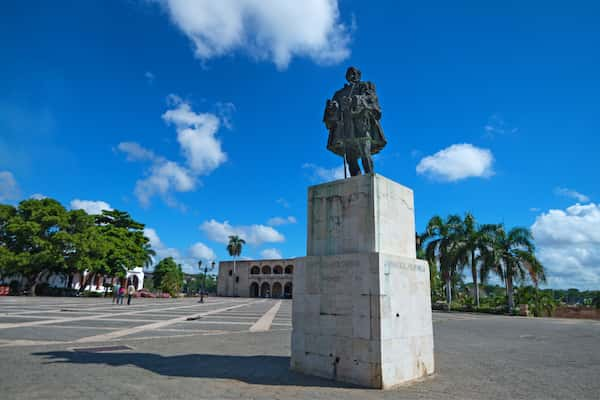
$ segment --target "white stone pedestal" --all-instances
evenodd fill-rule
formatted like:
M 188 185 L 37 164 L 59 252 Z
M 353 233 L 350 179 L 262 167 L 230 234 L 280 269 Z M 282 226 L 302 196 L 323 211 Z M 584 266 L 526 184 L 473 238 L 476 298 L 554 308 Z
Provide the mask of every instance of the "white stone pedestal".
M 293 298 L 292 369 L 304 373 L 375 388 L 386 389 L 434 373 L 434 362 L 429 270 L 427 262 L 416 260 L 413 194 L 411 190 L 379 175 L 365 175 L 310 187 L 308 197 L 308 230 L 307 257 L 298 259 L 294 273 Z

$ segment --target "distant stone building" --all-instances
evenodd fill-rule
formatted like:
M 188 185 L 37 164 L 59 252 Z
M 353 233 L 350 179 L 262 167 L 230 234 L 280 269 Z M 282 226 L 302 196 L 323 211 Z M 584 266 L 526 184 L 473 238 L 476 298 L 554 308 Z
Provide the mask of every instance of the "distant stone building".
M 292 298 L 293 277 L 296 261 L 296 259 L 274 259 L 272 260 L 242 260 L 236 261 L 236 272 L 233 271 L 234 268 L 233 261 L 224 261 L 219 263 L 219 271 L 217 283 L 217 296 L 224 296 L 254 297 L 277 298 Z

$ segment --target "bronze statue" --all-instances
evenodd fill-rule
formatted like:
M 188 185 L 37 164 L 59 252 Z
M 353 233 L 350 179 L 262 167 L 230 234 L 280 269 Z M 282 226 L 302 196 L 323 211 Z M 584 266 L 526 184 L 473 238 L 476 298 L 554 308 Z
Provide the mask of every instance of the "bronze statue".
M 347 84 L 335 93 L 332 99 L 327 101 L 323 120 L 329 132 L 327 149 L 338 155 L 344 157 L 344 172 L 347 161 L 351 176 L 361 175 L 361 171 L 357 159 L 361 158 L 364 174 L 374 174 L 374 167 L 371 155 L 380 152 L 387 142 L 379 121 L 382 117 L 374 83 L 360 81 L 361 73 L 356 67 L 349 67 L 346 73 Z

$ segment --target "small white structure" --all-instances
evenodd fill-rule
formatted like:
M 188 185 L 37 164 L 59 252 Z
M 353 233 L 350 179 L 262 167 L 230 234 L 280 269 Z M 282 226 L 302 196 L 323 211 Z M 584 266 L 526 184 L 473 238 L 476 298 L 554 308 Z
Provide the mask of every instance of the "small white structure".
M 97 274 L 96 274 L 91 282 L 87 282 L 85 289 L 86 291 L 99 292 L 104 292 L 111 289 L 119 280 L 119 278 Z M 144 276 L 144 272 L 141 267 L 137 267 L 126 272 L 126 277 L 120 280 L 121 284 L 125 284 L 129 281 L 131 281 L 135 288 L 139 290 L 143 288 Z M 87 279 L 89 274 L 87 270 L 82 274 L 75 274 L 71 284 L 71 288 L 76 289 L 80 289 L 82 278 Z M 62 286 L 57 285 L 55 286 L 51 284 L 49 279 L 50 286 L 59 287 L 67 287 L 68 282 L 64 282 Z
M 308 195 L 308 228 L 307 257 L 298 259 L 293 288 L 293 323 L 291 368 L 300 372 L 375 388 L 385 389 L 423 377 L 434 372 L 434 360 L 429 268 L 427 263 L 416 258 L 413 191 L 379 175 L 363 175 L 310 187 Z

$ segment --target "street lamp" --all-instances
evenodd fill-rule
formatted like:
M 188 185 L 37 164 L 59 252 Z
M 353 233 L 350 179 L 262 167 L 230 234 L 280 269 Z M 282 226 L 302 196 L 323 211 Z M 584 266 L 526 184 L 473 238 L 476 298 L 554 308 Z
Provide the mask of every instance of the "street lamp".
M 202 286 L 200 293 L 200 303 L 203 303 L 203 288 Z M 199 260 L 198 263 L 198 267 L 200 272 L 201 272 L 202 260 Z
M 203 282 L 201 292 L 200 302 L 203 303 L 204 292 L 206 289 L 206 276 L 208 271 L 208 267 L 206 264 L 205 266 L 203 278 Z M 214 260 L 211 263 L 211 271 L 214 269 L 215 265 L 216 264 Z M 202 265 L 202 261 L 199 261 L 199 270 L 201 266 Z

